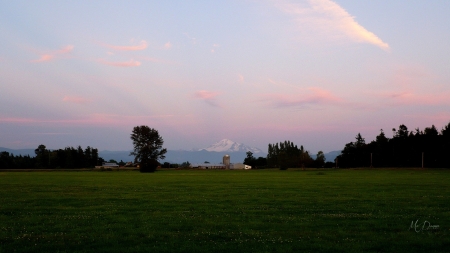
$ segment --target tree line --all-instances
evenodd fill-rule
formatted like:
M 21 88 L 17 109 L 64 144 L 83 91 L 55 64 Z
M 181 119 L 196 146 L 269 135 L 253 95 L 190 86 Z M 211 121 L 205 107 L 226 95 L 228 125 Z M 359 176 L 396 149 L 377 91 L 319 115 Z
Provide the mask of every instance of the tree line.
M 63 149 L 51 150 L 46 149 L 46 146 L 41 144 L 35 150 L 35 157 L 30 157 L 29 155 L 23 156 L 22 155 L 16 156 L 7 152 L 0 152 L 0 169 L 22 169 L 45 168 L 55 169 L 58 168 L 91 168 L 101 164 L 105 161 L 98 155 L 98 150 L 89 146 L 83 150 L 80 145 L 76 148 L 72 147 L 67 147 Z
M 324 153 L 320 150 L 314 160 L 308 151 L 304 149 L 303 145 L 300 146 L 300 148 L 291 141 L 285 141 L 278 143 L 268 145 L 267 166 L 270 167 L 277 167 L 281 169 L 294 168 L 317 167 L 321 167 L 325 166 L 325 160 Z
M 431 127 L 426 127 L 423 131 L 417 128 L 413 131 L 409 131 L 407 126 L 402 124 L 396 129 L 392 128 L 393 138 L 387 138 L 382 128 L 379 135 L 371 143 L 366 143 L 365 139 L 358 132 L 354 142 L 347 143 L 341 153 L 336 159 L 339 167 L 418 167 L 441 168 L 450 168 L 450 161 L 449 157 L 450 151 L 450 122 L 439 131 L 433 124 Z
M 398 129 L 393 128 L 393 137 L 388 139 L 382 129 L 376 139 L 367 144 L 359 132 L 353 142 L 347 143 L 334 162 L 326 162 L 323 152 L 319 151 L 315 160 L 311 157 L 309 152 L 290 141 L 286 141 L 268 145 L 268 154 L 266 158 L 260 157 L 255 159 L 252 152 L 248 152 L 244 163 L 253 167 L 277 167 L 281 169 L 313 167 L 332 167 L 335 163 L 340 167 L 434 167 L 450 168 L 450 160 L 448 156 L 450 152 L 450 122 L 439 132 L 434 125 L 427 127 L 422 131 L 418 128 L 411 132 L 404 124 L 400 125 Z M 42 143 L 35 151 L 36 157 L 24 156 L 15 156 L 6 152 L 0 152 L 0 169 L 5 168 L 87 168 L 102 164 L 104 160 L 98 156 L 98 150 L 89 146 L 83 150 L 80 145 L 76 148 L 68 147 L 64 149 L 48 150 Z M 147 126 L 138 126 L 133 129 L 131 137 L 135 149 L 129 154 L 135 156 L 135 163 L 140 163 L 140 171 L 154 171 L 159 164 L 158 160 L 165 157 L 166 149 L 162 148 L 163 140 L 158 131 Z M 187 162 L 180 167 L 188 167 L 190 163 Z M 168 162 L 165 166 L 172 167 Z

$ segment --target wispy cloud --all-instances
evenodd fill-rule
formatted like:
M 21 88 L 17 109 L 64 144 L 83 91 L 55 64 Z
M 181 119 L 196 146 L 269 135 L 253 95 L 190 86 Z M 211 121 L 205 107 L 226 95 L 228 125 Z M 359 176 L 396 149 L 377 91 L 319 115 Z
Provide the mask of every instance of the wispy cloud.
M 221 107 L 218 103 L 216 98 L 219 93 L 217 92 L 208 91 L 204 90 L 200 90 L 200 91 L 195 92 L 194 97 L 198 99 L 200 99 L 204 101 L 208 104 L 214 107 Z
M 288 107 L 302 107 L 314 105 L 344 105 L 345 101 L 337 96 L 328 91 L 321 88 L 315 87 L 310 87 L 304 92 L 293 94 L 285 95 L 287 94 L 273 94 L 263 95 L 263 100 L 267 101 L 277 108 Z
M 238 74 L 238 78 L 239 82 L 243 83 L 244 81 L 244 76 L 240 74 Z
M 220 47 L 220 45 L 218 44 L 213 44 L 211 51 L 211 53 L 215 53 L 215 49 Z
M 173 64 L 180 64 L 177 62 L 163 59 L 151 57 L 135 57 L 139 60 L 152 62 L 156 63 Z
M 170 41 L 166 43 L 165 42 L 164 47 L 166 49 L 170 49 L 172 47 L 172 43 Z
M 77 96 L 64 96 L 63 101 L 66 102 L 78 104 L 86 104 L 91 102 L 91 100 L 89 99 Z
M 74 47 L 73 45 L 68 45 L 58 50 L 55 50 L 51 51 L 41 54 L 39 59 L 33 60 L 30 62 L 37 62 L 35 63 L 42 62 L 47 62 L 52 60 L 56 58 L 69 53 L 73 51 Z
M 274 80 L 270 78 L 268 79 L 269 83 L 270 83 L 281 88 L 281 87 L 286 88 L 286 87 L 298 89 L 298 87 L 294 85 L 281 81 L 274 81 Z
M 107 47 L 114 50 L 125 51 L 134 51 L 143 50 L 147 48 L 147 42 L 144 40 L 143 40 L 137 45 L 125 46 L 111 45 L 107 44 L 103 44 L 103 46 Z
M 433 106 L 446 105 L 450 105 L 450 91 L 442 80 L 430 70 L 424 66 L 420 65 L 399 65 L 394 67 L 391 76 L 386 84 L 389 87 L 384 91 L 376 91 L 371 94 L 384 101 L 386 105 L 396 106 L 411 105 L 428 105 Z
M 169 118 L 180 117 L 179 115 L 173 115 L 169 114 L 165 115 L 147 115 L 143 116 L 137 115 L 130 115 L 108 114 L 102 114 L 96 113 L 80 117 L 68 119 L 44 119 L 28 117 L 23 118 L 15 117 L 0 117 L 0 123 L 23 124 L 48 124 L 71 125 L 111 125 L 127 125 L 131 122 L 144 121 L 148 120 L 161 119 L 165 119 Z
M 137 61 L 136 61 L 132 59 L 128 61 L 122 62 L 116 62 L 108 61 L 104 59 L 99 59 L 98 62 L 102 64 L 107 65 L 119 67 L 136 67 L 141 65 L 141 62 Z
M 51 61 L 54 57 L 54 55 L 48 54 L 42 54 L 40 58 L 36 60 L 32 60 L 31 62 L 44 62 Z
M 71 135 L 74 133 L 70 133 L 54 132 L 37 132 L 33 133 L 29 133 L 29 134 L 34 135 Z
M 0 117 L 0 122 L 3 123 L 32 123 L 37 121 L 31 118 L 26 118 L 8 117 L 2 117 L 1 119 Z
M 442 105 L 450 105 L 450 100 L 449 102 L 450 92 L 445 92 L 437 94 L 427 93 L 423 93 L 419 94 L 415 92 L 411 91 L 401 91 L 397 92 L 385 92 L 378 95 L 380 98 L 387 99 L 388 103 L 392 106 L 423 105 L 435 106 Z
M 55 52 L 58 54 L 63 54 L 72 52 L 74 47 L 73 45 L 69 45 Z
M 196 38 L 191 36 L 187 33 L 183 33 L 191 42 L 193 44 L 197 44 L 197 39 Z
M 435 126 L 442 125 L 442 127 L 443 127 L 449 123 L 450 116 L 450 112 L 446 111 L 443 111 L 439 112 L 422 113 L 406 114 L 405 117 L 409 118 L 414 119 L 421 124 L 424 122 L 432 122 L 437 125 Z M 439 126 L 438 129 L 440 129 Z
M 302 3 L 294 3 L 290 0 L 274 0 L 275 6 L 284 12 L 292 16 L 296 23 L 299 30 L 303 31 L 308 30 L 309 32 L 313 31 L 317 35 L 321 34 L 328 38 L 347 38 L 355 42 L 362 43 L 367 43 L 375 45 L 385 50 L 389 50 L 389 45 L 383 41 L 373 33 L 369 31 L 357 22 L 354 17 L 350 15 L 347 11 L 336 3 L 330 0 L 310 0 L 302 1 Z

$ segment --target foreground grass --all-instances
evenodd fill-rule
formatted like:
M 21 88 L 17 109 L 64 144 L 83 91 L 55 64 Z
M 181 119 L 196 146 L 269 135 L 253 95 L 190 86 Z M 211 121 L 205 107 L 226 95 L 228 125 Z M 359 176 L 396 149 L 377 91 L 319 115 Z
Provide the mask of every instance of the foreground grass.
M 289 171 L 267 170 L 263 171 L 159 171 L 148 175 L 137 172 L 0 172 L 0 252 L 221 252 L 425 252 L 450 252 L 450 170 L 370 170 Z M 417 227 L 410 230 L 411 222 L 417 222 Z M 431 228 L 425 221 L 440 227 Z

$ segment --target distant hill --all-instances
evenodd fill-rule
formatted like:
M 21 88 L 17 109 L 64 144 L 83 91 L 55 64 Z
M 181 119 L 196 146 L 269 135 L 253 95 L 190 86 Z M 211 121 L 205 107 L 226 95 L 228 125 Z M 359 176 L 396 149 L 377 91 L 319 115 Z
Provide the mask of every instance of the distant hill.
M 342 153 L 340 152 L 342 151 L 330 151 L 332 152 L 324 153 L 325 159 L 326 157 L 326 162 L 334 162 L 335 158 Z
M 99 151 L 99 157 L 103 158 L 106 161 L 108 161 L 112 159 L 118 161 L 116 162 L 120 162 L 121 160 L 124 162 L 130 162 L 134 161 L 134 156 L 130 156 L 129 154 L 133 151 L 114 151 L 102 150 L 104 151 Z
M 0 152 L 7 152 L 14 155 L 14 156 L 18 156 L 20 155 L 24 156 L 29 155 L 31 157 L 35 157 L 35 150 L 33 149 L 12 149 L 1 147 L 0 148 Z

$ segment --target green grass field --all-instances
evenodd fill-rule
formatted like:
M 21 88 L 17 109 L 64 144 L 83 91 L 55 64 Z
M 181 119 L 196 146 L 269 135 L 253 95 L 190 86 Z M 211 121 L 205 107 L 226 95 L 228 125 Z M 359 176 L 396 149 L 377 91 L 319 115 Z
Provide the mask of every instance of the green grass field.
M 240 252 L 450 252 L 450 170 L 370 170 L 301 170 L 205 171 L 158 171 L 154 173 L 140 173 L 136 171 L 93 172 L 0 172 L 0 252 Z M 411 227 L 411 223 L 418 221 L 416 226 Z

